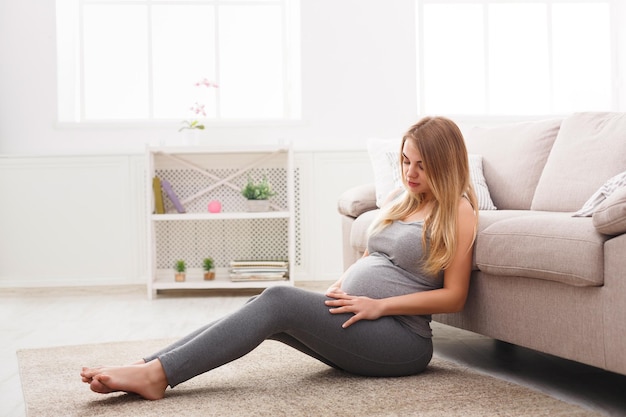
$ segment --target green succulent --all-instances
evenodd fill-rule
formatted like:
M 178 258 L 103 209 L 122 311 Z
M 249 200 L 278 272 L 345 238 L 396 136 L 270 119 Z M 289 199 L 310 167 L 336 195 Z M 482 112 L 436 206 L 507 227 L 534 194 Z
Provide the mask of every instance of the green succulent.
M 249 177 L 247 183 L 241 192 L 244 197 L 249 200 L 266 200 L 275 194 L 271 189 L 271 186 L 267 180 L 267 179 L 264 175 L 263 178 L 260 182 L 256 183 Z
M 214 262 L 213 258 L 209 257 L 208 257 L 203 260 L 203 269 L 208 272 L 212 270 L 214 267 Z
M 184 273 L 186 270 L 186 264 L 184 260 L 178 260 L 175 262 L 174 269 L 179 273 Z

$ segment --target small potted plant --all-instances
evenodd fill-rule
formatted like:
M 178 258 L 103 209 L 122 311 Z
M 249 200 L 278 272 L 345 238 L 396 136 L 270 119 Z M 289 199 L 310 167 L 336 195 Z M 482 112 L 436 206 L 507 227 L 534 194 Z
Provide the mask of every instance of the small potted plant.
M 175 281 L 178 282 L 184 282 L 186 278 L 186 264 L 184 260 L 177 260 L 175 263 L 174 268 L 176 272 L 175 277 Z
M 204 278 L 206 280 L 213 280 L 215 277 L 214 262 L 213 258 L 209 257 L 208 257 L 203 260 Z
M 256 183 L 248 176 L 248 181 L 241 191 L 242 195 L 248 200 L 248 210 L 254 212 L 265 211 L 269 211 L 269 203 L 268 199 L 275 194 L 272 190 L 267 178 L 264 175 L 260 182 Z

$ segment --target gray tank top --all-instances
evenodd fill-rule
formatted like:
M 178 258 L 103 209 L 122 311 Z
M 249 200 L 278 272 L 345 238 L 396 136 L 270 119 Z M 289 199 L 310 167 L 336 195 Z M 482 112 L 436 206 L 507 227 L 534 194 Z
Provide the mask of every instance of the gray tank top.
M 423 221 L 409 223 L 400 221 L 395 221 L 380 232 L 370 237 L 368 241 L 368 248 L 369 256 L 359 259 L 350 269 L 342 281 L 342 290 L 351 295 L 364 296 L 377 299 L 442 288 L 443 284 L 443 273 L 432 276 L 423 271 L 423 250 L 422 243 Z M 416 315 L 414 316 L 396 316 L 396 318 L 422 337 L 432 337 L 432 331 L 430 327 L 431 315 Z

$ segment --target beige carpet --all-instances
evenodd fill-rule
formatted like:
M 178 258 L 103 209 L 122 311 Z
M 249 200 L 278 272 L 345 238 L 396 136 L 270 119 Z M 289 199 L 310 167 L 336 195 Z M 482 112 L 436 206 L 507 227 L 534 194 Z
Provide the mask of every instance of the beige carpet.
M 143 400 L 137 396 L 121 393 L 102 395 L 94 393 L 79 379 L 80 366 L 110 365 L 128 363 L 167 344 L 168 340 L 146 341 L 60 347 L 18 351 L 21 378 L 28 417 L 91 416 L 291 416 L 502 416 L 559 416 L 568 417 L 597 415 L 589 411 L 517 385 L 479 374 L 455 364 L 435 358 L 426 372 L 418 376 L 399 378 L 366 378 L 353 376 L 330 368 L 277 342 L 267 341 L 246 357 L 189 381 L 167 392 L 164 399 L 154 402 Z

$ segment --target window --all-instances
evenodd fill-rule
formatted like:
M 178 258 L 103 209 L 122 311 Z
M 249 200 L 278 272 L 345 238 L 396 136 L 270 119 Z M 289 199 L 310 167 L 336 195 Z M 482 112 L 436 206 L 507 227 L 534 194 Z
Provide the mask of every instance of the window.
M 57 0 L 58 92 L 59 118 L 61 122 L 172 121 L 199 117 L 208 120 L 273 120 L 296 119 L 300 116 L 298 35 L 297 0 Z
M 610 0 L 569 1 L 557 0 L 515 2 L 498 0 L 466 1 L 419 0 L 417 4 L 418 86 L 419 113 L 442 113 L 462 115 L 526 115 L 559 114 L 585 110 L 615 111 L 617 99 L 617 76 L 613 65 Z

